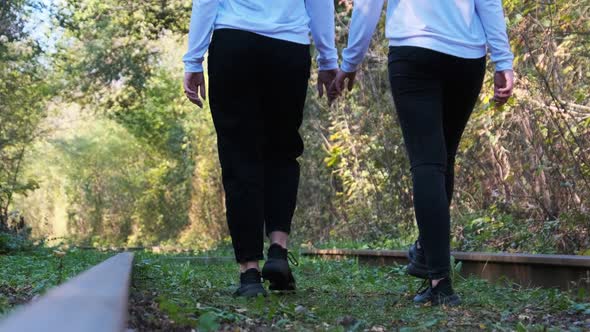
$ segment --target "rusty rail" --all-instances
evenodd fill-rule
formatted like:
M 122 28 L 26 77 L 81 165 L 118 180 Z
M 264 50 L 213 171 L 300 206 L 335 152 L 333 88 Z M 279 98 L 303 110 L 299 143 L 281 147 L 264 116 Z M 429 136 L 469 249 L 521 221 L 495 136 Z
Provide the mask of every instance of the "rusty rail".
M 584 288 L 590 290 L 590 256 L 555 255 L 519 254 L 502 253 L 466 252 L 451 252 L 457 262 L 462 262 L 461 274 L 465 276 L 474 275 L 495 282 L 503 280 L 508 280 L 526 287 L 557 287 L 563 289 Z M 407 252 L 399 250 L 361 250 L 339 249 L 309 249 L 301 251 L 301 255 L 335 259 L 357 258 L 360 262 L 379 265 L 402 264 L 407 264 Z
M 127 322 L 128 296 L 132 267 L 133 253 L 122 253 L 112 257 L 84 272 L 62 285 L 52 289 L 38 300 L 16 310 L 0 322 L 0 332 L 32 332 L 36 331 L 55 332 L 120 332 L 125 331 Z

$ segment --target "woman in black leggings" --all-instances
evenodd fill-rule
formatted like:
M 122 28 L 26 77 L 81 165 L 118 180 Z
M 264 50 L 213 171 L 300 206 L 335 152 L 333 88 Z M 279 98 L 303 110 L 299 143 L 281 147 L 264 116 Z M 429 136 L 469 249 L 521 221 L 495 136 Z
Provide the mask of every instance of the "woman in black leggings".
M 236 260 L 240 268 L 240 285 L 235 292 L 236 296 L 251 297 L 266 294 L 261 278 L 270 282 L 269 290 L 284 291 L 295 290 L 295 281 L 288 260 L 288 238 L 295 209 L 299 182 L 300 168 L 297 158 L 303 153 L 304 145 L 298 130 L 302 122 L 311 66 L 309 34 L 312 35 L 318 54 L 318 86 L 320 97 L 333 80 L 338 66 L 334 32 L 334 0 L 295 1 L 291 0 L 194 0 L 189 36 L 189 49 L 184 57 L 185 69 L 184 87 L 187 98 L 201 108 L 206 95 L 203 62 L 208 51 L 209 94 L 211 112 L 217 135 L 219 157 L 226 200 L 226 215 Z M 271 242 L 262 271 L 258 262 L 264 259 L 263 247 L 265 234 Z
M 455 158 L 461 137 L 480 93 L 485 72 L 487 44 L 491 52 L 491 58 L 496 66 L 494 99 L 498 105 L 504 104 L 511 95 L 513 82 L 512 62 L 513 58 L 508 41 L 501 0 L 465 0 L 443 1 L 419 0 L 389 0 L 387 12 L 386 33 L 390 45 L 389 60 L 389 75 L 392 93 L 407 152 L 410 160 L 413 183 L 414 208 L 419 231 L 419 238 L 409 251 L 408 274 L 431 281 L 427 288 L 415 296 L 414 301 L 418 303 L 457 305 L 461 301 L 453 290 L 450 278 L 450 219 L 449 206 L 453 195 Z M 350 30 L 348 46 L 343 52 L 343 63 L 330 92 L 334 95 L 341 93 L 346 79 L 350 90 L 354 82 L 356 71 L 368 48 L 370 40 L 380 16 L 384 0 L 355 0 Z

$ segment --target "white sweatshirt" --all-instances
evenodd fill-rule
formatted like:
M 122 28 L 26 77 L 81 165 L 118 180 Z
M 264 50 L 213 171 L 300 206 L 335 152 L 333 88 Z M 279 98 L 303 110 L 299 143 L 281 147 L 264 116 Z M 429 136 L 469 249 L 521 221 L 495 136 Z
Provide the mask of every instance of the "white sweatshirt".
M 335 45 L 334 0 L 193 0 L 192 16 L 189 32 L 188 52 L 183 58 L 186 72 L 203 72 L 202 62 L 209 46 L 212 33 L 215 29 L 227 28 L 247 31 L 269 37 L 301 44 L 310 44 L 310 31 L 319 54 L 318 59 L 320 70 L 338 69 L 338 55 Z
M 387 5 L 386 28 L 386 36 L 389 40 L 389 46 L 413 46 L 426 48 L 463 58 L 479 58 L 486 55 L 486 43 L 491 51 L 491 60 L 495 63 L 496 71 L 512 69 L 513 55 L 511 51 L 506 31 L 506 25 L 501 0 L 389 0 Z M 342 70 L 346 72 L 356 71 L 368 50 L 371 39 L 381 15 L 384 0 L 355 0 L 349 34 L 348 47 L 342 52 L 343 59 Z

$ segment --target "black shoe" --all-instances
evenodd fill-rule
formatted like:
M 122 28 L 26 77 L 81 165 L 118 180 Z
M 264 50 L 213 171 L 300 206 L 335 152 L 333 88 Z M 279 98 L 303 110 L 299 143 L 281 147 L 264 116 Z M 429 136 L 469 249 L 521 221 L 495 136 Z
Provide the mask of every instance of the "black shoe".
M 414 303 L 419 304 L 423 304 L 430 303 L 434 306 L 437 305 L 456 306 L 461 303 L 460 297 L 455 293 L 452 287 L 452 283 L 451 279 L 447 277 L 443 279 L 438 283 L 436 287 L 431 287 L 431 280 L 425 280 L 426 284 L 422 285 L 427 287 L 419 292 L 413 299 Z
M 418 278 L 424 279 L 428 279 L 428 268 L 426 264 L 426 261 L 423 248 L 422 247 L 418 248 L 418 240 L 409 248 L 408 255 L 409 263 L 406 270 L 408 274 Z
M 240 274 L 240 287 L 235 291 L 234 296 L 249 297 L 266 296 L 267 294 L 263 286 L 260 272 L 256 268 L 252 268 Z
M 265 263 L 262 270 L 262 276 L 264 280 L 268 280 L 270 283 L 269 289 L 272 291 L 294 291 L 296 288 L 296 283 L 289 265 L 290 260 L 294 265 L 298 265 L 298 263 L 293 256 L 289 254 L 288 250 L 277 244 L 272 244 L 268 251 L 267 261 Z

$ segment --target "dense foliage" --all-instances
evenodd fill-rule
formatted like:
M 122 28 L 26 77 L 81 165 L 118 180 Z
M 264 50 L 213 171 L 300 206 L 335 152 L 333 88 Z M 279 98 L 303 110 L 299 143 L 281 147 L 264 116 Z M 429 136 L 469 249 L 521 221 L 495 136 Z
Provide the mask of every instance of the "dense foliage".
M 32 142 L 42 134 L 39 127 L 42 120 L 46 114 L 46 102 L 51 92 L 50 87 L 45 80 L 44 69 L 40 59 L 41 51 L 35 41 L 29 38 L 24 28 L 24 21 L 32 9 L 33 3 L 25 1 L 3 1 L 0 10 L 0 231 L 6 230 L 9 226 L 10 209 L 15 194 L 21 194 L 37 187 L 34 179 L 24 178 L 20 176 L 23 166 L 24 155 Z
M 36 236 L 67 236 L 84 243 L 153 244 L 164 242 L 207 248 L 226 237 L 223 196 L 213 128 L 208 110 L 197 110 L 185 100 L 181 90 L 182 64 L 191 0 L 178 0 L 129 2 L 118 0 L 67 0 L 47 9 L 26 1 L 3 2 L 0 17 L 0 226 L 7 227 L 10 214 L 20 210 Z M 543 1 L 504 0 L 518 78 L 517 89 L 509 105 L 499 109 L 490 104 L 492 68 L 491 64 L 481 98 L 465 136 L 458 161 L 456 194 L 452 208 L 454 247 L 467 250 L 500 250 L 583 253 L 590 249 L 588 198 L 590 194 L 590 75 L 586 70 L 590 65 L 590 1 Z M 315 242 L 362 241 L 383 247 L 400 247 L 413 240 L 415 232 L 408 164 L 389 89 L 386 70 L 387 47 L 382 20 L 355 90 L 329 109 L 310 85 L 303 134 L 306 143 L 299 203 L 294 230 L 298 240 Z M 26 23 L 41 12 L 51 12 L 53 48 L 43 48 L 27 32 Z M 352 0 L 337 0 L 338 46 L 345 45 Z
M 547 2 L 504 0 L 512 48 L 516 56 L 515 65 L 518 80 L 515 96 L 508 106 L 497 108 L 491 106 L 493 66 L 489 66 L 488 74 L 480 100 L 463 140 L 457 166 L 457 182 L 453 208 L 455 246 L 466 250 L 483 249 L 581 253 L 588 250 L 590 219 L 588 214 L 590 131 L 590 82 L 588 50 L 590 45 L 590 15 L 588 1 L 553 1 Z M 396 246 L 411 239 L 413 229 L 409 171 L 400 130 L 395 117 L 386 75 L 387 45 L 383 37 L 383 20 L 364 66 L 359 88 L 331 111 L 312 105 L 312 117 L 307 123 L 308 146 L 314 151 L 306 156 L 305 199 L 299 211 L 307 239 L 319 233 L 323 239 L 354 239 L 358 237 L 388 246 Z M 349 12 L 344 9 L 339 16 L 340 27 L 346 26 Z M 345 33 L 339 35 L 339 45 L 344 44 Z M 325 166 L 333 171 L 326 175 Z M 323 157 L 324 164 L 317 163 Z

